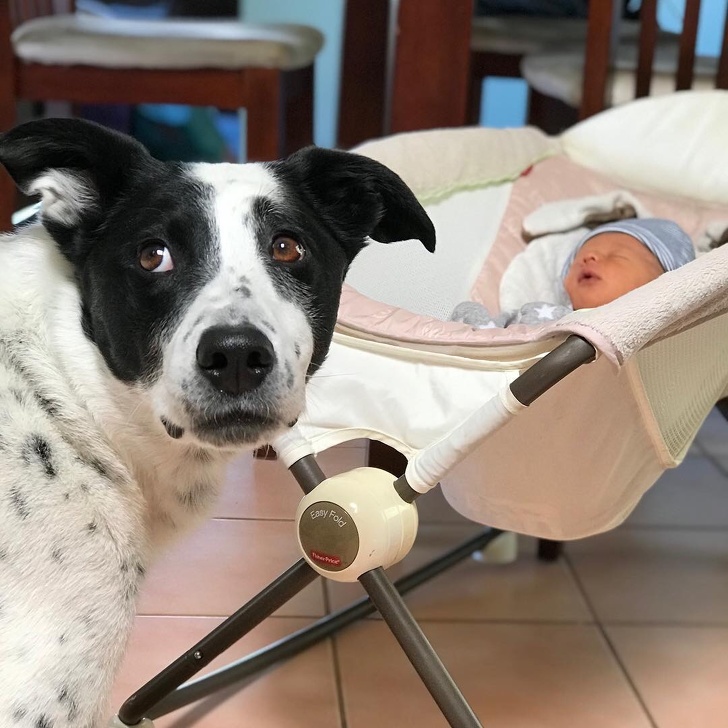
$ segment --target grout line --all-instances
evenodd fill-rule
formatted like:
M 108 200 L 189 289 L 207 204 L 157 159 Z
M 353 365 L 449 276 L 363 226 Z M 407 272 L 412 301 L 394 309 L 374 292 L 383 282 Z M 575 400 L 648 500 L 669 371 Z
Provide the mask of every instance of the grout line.
M 610 620 L 600 623 L 606 626 L 615 627 L 620 627 L 652 629 L 670 628 L 671 629 L 693 629 L 697 630 L 704 629 L 721 629 L 728 630 L 728 622 L 702 622 L 698 623 L 692 622 L 684 622 L 673 620 L 662 620 L 645 622 L 634 620 L 621 620 Z
M 622 673 L 624 678 L 632 691 L 638 703 L 641 707 L 652 728 L 660 728 L 656 722 L 617 650 L 614 644 L 608 634 L 603 623 L 599 619 L 594 606 L 566 550 L 562 557 L 594 620 L 594 624 L 600 633 L 612 656 Z
M 684 525 L 667 523 L 663 524 L 654 524 L 646 523 L 644 524 L 626 522 L 618 527 L 623 531 L 665 531 L 698 532 L 711 533 L 709 532 L 721 533 L 728 530 L 728 524 L 724 525 L 715 524 L 713 525 Z
M 346 707 L 343 686 L 343 677 L 338 649 L 338 643 L 335 635 L 330 638 L 332 653 L 332 664 L 334 672 L 336 695 L 339 711 L 340 724 L 341 728 L 348 728 L 348 723 L 346 713 Z
M 333 633 L 327 641 L 331 644 L 332 666 L 334 673 L 337 704 L 339 710 L 340 728 L 347 728 L 348 724 L 346 714 L 346 708 L 344 691 L 343 686 L 343 676 L 338 648 L 337 633 Z M 320 579 L 323 592 L 325 614 L 330 615 L 332 612 L 332 606 L 326 579 Z

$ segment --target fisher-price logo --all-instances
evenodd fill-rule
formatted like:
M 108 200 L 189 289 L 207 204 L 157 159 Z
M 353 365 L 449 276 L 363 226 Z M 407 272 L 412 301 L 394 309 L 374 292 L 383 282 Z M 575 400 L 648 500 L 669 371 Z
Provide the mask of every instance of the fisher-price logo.
M 342 562 L 340 557 L 326 554 L 319 552 L 315 550 L 311 550 L 309 553 L 312 560 L 320 563 L 325 565 L 337 567 L 341 565 Z

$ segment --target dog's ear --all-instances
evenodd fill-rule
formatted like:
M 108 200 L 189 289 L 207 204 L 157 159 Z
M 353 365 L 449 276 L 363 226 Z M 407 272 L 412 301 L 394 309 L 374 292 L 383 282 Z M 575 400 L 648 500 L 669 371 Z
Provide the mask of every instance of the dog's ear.
M 397 174 L 379 162 L 358 154 L 316 147 L 307 147 L 274 164 L 274 169 L 292 184 L 295 191 L 304 197 L 331 229 L 338 233 L 345 242 L 353 246 L 352 257 L 369 237 L 379 242 L 386 243 L 417 238 L 430 253 L 435 250 L 435 231 L 432 222 L 412 192 Z
M 41 200 L 41 213 L 44 224 L 61 243 L 73 237 L 73 230 L 81 226 L 85 227 L 97 221 L 127 186 L 132 175 L 139 167 L 156 163 L 144 147 L 133 139 L 92 122 L 75 119 L 42 119 L 21 124 L 0 136 L 0 161 L 23 192 L 30 195 L 40 194 Z

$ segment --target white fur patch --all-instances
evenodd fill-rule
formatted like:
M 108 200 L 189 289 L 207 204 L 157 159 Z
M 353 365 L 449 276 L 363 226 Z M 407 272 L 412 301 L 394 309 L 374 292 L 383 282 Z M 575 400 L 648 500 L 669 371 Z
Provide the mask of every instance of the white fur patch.
M 97 203 L 97 194 L 91 182 L 78 172 L 64 169 L 53 169 L 47 171 L 31 183 L 28 188 L 28 194 L 41 194 L 41 210 L 44 218 L 56 221 L 67 226 L 72 226 L 78 223 L 82 211 L 89 208 Z

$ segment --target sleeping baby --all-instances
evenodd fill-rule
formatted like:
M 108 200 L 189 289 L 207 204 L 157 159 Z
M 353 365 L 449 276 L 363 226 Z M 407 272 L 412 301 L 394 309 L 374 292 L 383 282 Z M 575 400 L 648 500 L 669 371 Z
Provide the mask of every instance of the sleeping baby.
M 610 302 L 630 291 L 653 280 L 666 271 L 674 270 L 695 259 L 695 252 L 691 239 L 677 224 L 669 220 L 656 218 L 634 218 L 607 223 L 593 229 L 582 238 L 568 257 L 561 273 L 562 283 L 571 305 L 567 306 L 542 301 L 526 303 L 519 310 L 503 312 L 497 316 L 491 316 L 485 307 L 476 302 L 463 302 L 455 308 L 451 320 L 465 323 L 477 328 L 500 328 L 513 324 L 539 324 L 560 318 L 573 310 L 596 307 Z

